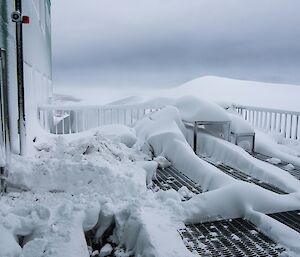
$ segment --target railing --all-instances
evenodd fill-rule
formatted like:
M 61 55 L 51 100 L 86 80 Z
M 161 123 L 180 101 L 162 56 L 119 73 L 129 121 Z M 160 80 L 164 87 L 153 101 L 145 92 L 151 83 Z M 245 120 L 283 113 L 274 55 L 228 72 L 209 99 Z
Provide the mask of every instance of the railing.
M 287 139 L 296 140 L 300 140 L 300 112 L 289 111 L 276 109 L 264 108 L 238 105 L 234 105 L 233 107 L 241 117 L 250 123 L 253 127 L 281 135 Z
M 85 106 L 81 105 L 63 106 L 44 105 L 38 107 L 38 116 L 41 126 L 46 130 L 54 134 L 70 134 L 88 130 L 99 126 L 113 124 L 121 124 L 129 126 L 133 124 L 138 120 L 150 113 L 158 110 L 163 107 L 154 106 L 116 106 L 111 105 L 99 106 Z

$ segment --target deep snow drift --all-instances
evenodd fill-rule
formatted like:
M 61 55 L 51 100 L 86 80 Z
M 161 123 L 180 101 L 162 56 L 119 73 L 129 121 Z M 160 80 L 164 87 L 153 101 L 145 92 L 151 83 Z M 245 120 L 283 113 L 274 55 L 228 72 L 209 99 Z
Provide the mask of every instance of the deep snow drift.
M 290 194 L 280 195 L 246 182 L 238 181 L 197 156 L 187 142 L 189 132 L 182 119 L 189 121 L 211 118 L 215 121 L 232 121 L 234 131 L 254 130 L 231 113 L 225 111 L 217 105 L 194 97 L 184 97 L 175 101 L 173 106 L 169 106 L 151 114 L 136 122 L 133 128 L 119 125 L 111 125 L 72 135 L 57 136 L 40 133 L 33 144 L 33 155 L 25 157 L 13 156 L 11 171 L 9 175 L 9 183 L 28 192 L 12 192 L 0 198 L 0 256 L 11 257 L 19 256 L 28 257 L 50 256 L 61 257 L 88 257 L 90 253 L 86 243 L 85 234 L 93 233 L 95 238 L 100 244 L 103 256 L 114 248 L 114 256 L 124 257 L 132 255 L 147 257 L 190 257 L 195 255 L 188 251 L 177 230 L 184 227 L 184 224 L 209 221 L 219 219 L 243 217 L 247 218 L 273 239 L 285 247 L 292 257 L 300 254 L 299 240 L 300 236 L 290 228 L 269 218 L 264 214 L 300 209 L 300 182 L 285 171 L 255 159 L 240 147 L 206 133 L 199 135 L 200 143 L 198 147 L 199 152 L 242 170 L 248 174 L 275 185 Z M 154 192 L 150 189 L 157 167 L 171 164 L 197 183 L 204 190 L 202 194 L 193 196 L 190 200 L 182 202 L 182 193 L 189 193 L 185 189 Z M 260 144 L 261 149 L 268 149 L 268 145 Z

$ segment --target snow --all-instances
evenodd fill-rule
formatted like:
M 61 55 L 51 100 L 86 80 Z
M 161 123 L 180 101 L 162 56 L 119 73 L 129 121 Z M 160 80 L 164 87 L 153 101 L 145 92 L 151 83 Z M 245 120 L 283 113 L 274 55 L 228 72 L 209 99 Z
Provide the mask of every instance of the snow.
M 225 110 L 218 105 L 212 102 L 199 98 L 191 96 L 185 96 L 183 97 L 178 99 L 172 104 L 176 107 L 177 107 L 180 113 L 182 120 L 190 122 L 199 121 L 229 121 L 229 118 Z
M 150 98 L 146 101 L 134 97 L 124 100 L 122 104 L 132 106 L 139 101 L 138 105 L 148 104 L 165 105 L 172 104 L 137 121 L 132 128 L 121 125 L 110 125 L 75 134 L 59 136 L 46 134 L 37 128 L 31 135 L 35 139 L 27 156 L 21 157 L 13 154 L 8 182 L 28 191 L 20 193 L 14 192 L 0 197 L 0 253 L 7 257 L 22 256 L 67 257 L 71 256 L 88 257 L 91 250 L 87 247 L 85 233 L 94 233 L 94 240 L 103 243 L 98 251 L 100 256 L 109 256 L 113 250 L 116 256 L 171 257 L 195 257 L 186 247 L 178 232 L 188 223 L 211 221 L 220 219 L 246 217 L 268 235 L 293 252 L 299 253 L 299 234 L 268 217 L 264 214 L 300 209 L 300 182 L 287 172 L 271 165 L 280 160 L 288 162 L 291 169 L 298 165 L 297 144 L 292 150 L 287 145 L 292 142 L 279 146 L 280 139 L 257 131 L 256 149 L 263 153 L 269 153 L 272 157 L 271 163 L 265 163 L 254 158 L 240 147 L 202 131 L 198 136 L 198 152 L 220 162 L 231 166 L 263 181 L 269 182 L 290 194 L 280 195 L 250 183 L 237 180 L 226 174 L 197 156 L 188 144 L 190 133 L 181 120 L 228 121 L 232 122 L 231 130 L 235 133 L 254 133 L 253 128 L 231 112 L 226 111 L 216 104 L 200 98 L 196 96 Z M 150 188 L 158 167 L 163 169 L 172 165 L 194 181 L 202 188 L 203 193 L 196 195 L 185 187 L 181 187 L 178 192 L 174 190 L 151 192 Z M 232 235 L 233 240 L 238 240 L 237 235 Z M 108 232 L 109 240 L 105 241 Z
M 275 136 L 270 133 L 264 133 L 258 130 L 256 130 L 256 134 L 255 149 L 258 152 L 264 154 L 268 156 L 271 156 L 275 159 L 279 160 L 284 161 L 293 165 L 300 166 L 300 144 L 299 140 L 294 142 L 290 142 L 287 140 L 280 139 L 276 136 Z
M 109 255 L 110 255 L 113 250 L 112 246 L 110 244 L 106 244 L 101 248 L 100 252 L 99 257 L 105 257 Z
M 161 89 L 154 89 L 140 86 L 136 88 L 125 87 L 127 89 L 118 88 L 118 89 L 103 87 L 72 87 L 72 93 L 70 93 L 70 88 L 61 86 L 54 89 L 58 93 L 75 96 L 74 97 L 82 99 L 82 104 L 106 104 L 113 102 L 124 104 L 128 103 L 132 104 L 147 101 L 156 97 L 165 98 L 170 100 L 185 96 L 190 95 L 218 103 L 222 106 L 229 106 L 233 103 L 244 105 L 281 109 L 293 111 L 300 111 L 300 106 L 297 95 L 300 95 L 300 87 L 296 85 L 280 84 L 276 84 L 253 81 L 239 80 L 221 77 L 211 76 L 203 76 L 187 82 L 182 85 L 178 85 L 178 87 Z
M 168 167 L 172 165 L 171 164 L 165 157 L 161 156 L 158 156 L 153 159 L 153 160 L 157 162 L 158 163 L 158 167 L 163 169 Z
M 192 95 L 216 102 L 220 102 L 222 106 L 225 103 L 232 103 L 262 107 L 282 109 L 294 111 L 300 111 L 300 105 L 297 97 L 300 93 L 300 87 L 295 85 L 276 84 L 232 79 L 212 76 L 204 76 L 190 81 L 176 88 L 165 90 L 160 94 L 161 96 L 165 95 L 174 98 L 186 95 Z
M 232 132 L 236 134 L 244 133 L 247 134 L 255 133 L 254 129 L 253 128 L 248 122 L 244 120 L 236 114 L 228 113 L 228 115 L 230 119 L 231 123 L 231 128 L 230 126 L 231 132 Z
M 287 226 L 276 220 L 275 220 L 268 216 L 259 212 L 252 210 L 247 214 L 246 218 L 250 220 L 254 224 L 264 233 L 270 236 L 274 241 L 281 242 L 281 244 L 287 248 L 286 256 L 298 256 L 300 249 L 299 242 L 300 238 L 300 234 L 291 228 Z
M 292 192 L 299 191 L 300 182 L 294 177 L 287 172 L 274 166 L 256 159 L 247 152 L 238 146 L 232 144 L 224 140 L 217 138 L 206 133 L 202 133 L 198 135 L 198 139 L 200 143 L 197 149 L 198 153 L 211 158 L 217 160 L 230 166 L 238 170 L 241 170 L 247 174 L 266 182 L 268 182 L 287 192 Z

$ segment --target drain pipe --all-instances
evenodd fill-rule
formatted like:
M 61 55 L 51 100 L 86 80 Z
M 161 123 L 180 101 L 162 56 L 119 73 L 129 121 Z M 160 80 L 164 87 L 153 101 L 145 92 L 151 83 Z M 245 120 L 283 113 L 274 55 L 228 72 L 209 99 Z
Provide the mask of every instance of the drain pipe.
M 6 181 L 8 174 L 10 163 L 10 141 L 9 118 L 9 113 L 8 96 L 8 92 L 7 69 L 7 55 L 5 49 L 0 48 L 0 74 L 1 72 L 0 81 L 1 88 L 0 93 L 1 93 L 0 98 L 1 108 L 0 106 L 1 112 L 1 128 L 2 134 L 1 143 L 2 141 L 1 150 L 4 152 L 5 158 L 4 162 L 0 169 L 0 192 L 5 194 L 6 190 Z
M 29 23 L 29 16 L 22 16 L 22 4 L 21 0 L 15 0 L 15 11 L 11 15 L 12 21 L 16 23 L 16 45 L 17 73 L 18 95 L 18 113 L 19 111 L 18 124 L 19 139 L 20 147 L 20 155 L 24 155 L 26 146 L 26 133 L 25 112 L 25 108 L 24 85 L 24 78 L 23 55 L 23 33 L 22 29 L 23 23 Z

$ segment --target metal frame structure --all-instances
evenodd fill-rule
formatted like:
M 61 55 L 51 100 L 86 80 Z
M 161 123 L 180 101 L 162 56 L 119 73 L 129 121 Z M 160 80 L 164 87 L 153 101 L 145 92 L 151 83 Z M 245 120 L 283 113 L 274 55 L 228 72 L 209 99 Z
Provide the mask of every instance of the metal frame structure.
M 242 138 L 251 138 L 251 149 L 249 149 L 253 154 L 255 147 L 255 135 L 254 131 L 253 133 L 237 133 L 231 132 L 231 134 L 234 138 L 234 143 L 236 146 L 240 142 Z
M 197 154 L 197 143 L 198 139 L 197 138 L 198 130 L 199 126 L 216 125 L 221 125 L 227 127 L 227 129 L 224 129 L 224 139 L 228 141 L 230 141 L 231 131 L 231 121 L 197 121 L 191 122 L 183 120 L 183 123 L 187 126 L 193 127 L 193 149 L 196 154 Z

